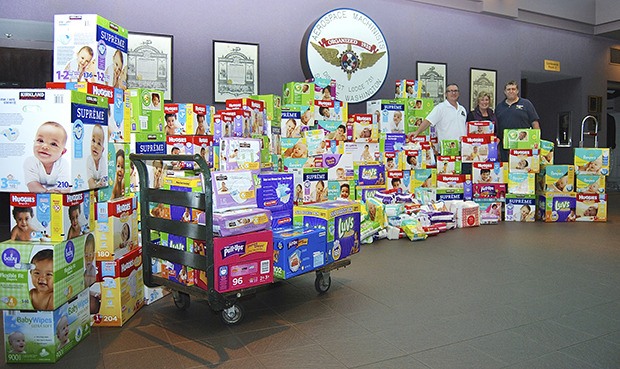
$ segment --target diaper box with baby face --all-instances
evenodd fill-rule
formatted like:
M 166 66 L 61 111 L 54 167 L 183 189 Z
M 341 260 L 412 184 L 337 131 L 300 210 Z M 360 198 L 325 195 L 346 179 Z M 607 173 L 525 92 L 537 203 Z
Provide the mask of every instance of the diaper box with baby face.
M 289 173 L 266 172 L 259 174 L 258 178 L 260 182 L 260 186 L 256 188 L 257 202 L 257 207 L 267 209 L 273 212 L 286 211 L 292 211 L 294 200 L 294 181 L 293 174 Z
M 199 135 L 208 135 L 212 134 L 212 128 L 213 116 L 215 112 L 215 108 L 212 106 L 202 104 L 188 103 L 166 103 L 164 106 L 164 113 L 166 118 L 169 115 L 173 115 L 175 119 L 175 124 L 174 129 L 177 131 L 176 134 Z
M 220 170 L 236 170 L 240 169 L 245 170 L 259 170 L 261 162 L 261 152 L 262 144 L 260 139 L 230 137 L 226 138 L 222 138 L 220 142 Z
M 607 194 L 600 194 L 578 193 L 576 195 L 576 221 L 601 222 L 607 222 Z
M 334 100 L 336 97 L 336 92 L 337 84 L 335 79 L 323 78 L 312 78 L 305 81 L 308 82 L 313 82 L 315 86 L 314 93 L 314 100 Z
M 421 91 L 420 84 L 418 80 L 403 79 L 404 80 L 397 80 L 396 85 L 395 98 L 406 98 L 410 99 L 415 98 L 421 98 Z
M 599 193 L 605 193 L 605 176 L 601 175 L 591 174 L 576 174 L 576 191 L 579 193 L 592 193 L 590 194 Z
M 502 220 L 502 209 L 505 202 L 491 199 L 477 199 L 473 201 L 478 204 L 480 209 L 481 224 L 496 224 Z
M 512 172 L 538 173 L 540 170 L 540 157 L 538 149 L 510 149 L 509 152 L 509 171 Z
M 457 188 L 462 189 L 466 179 L 466 175 L 462 174 L 461 175 L 451 174 L 437 174 L 437 189 L 452 189 Z
M 406 100 L 405 111 L 406 122 L 405 129 L 405 133 L 409 134 L 415 132 L 419 127 L 424 119 L 434 107 L 434 102 L 432 98 L 409 98 Z M 422 137 L 430 135 L 430 127 L 419 133 Z
M 58 242 L 78 236 L 93 231 L 95 223 L 94 208 L 95 199 L 93 190 L 72 194 L 62 194 L 10 193 L 9 198 L 11 217 L 11 239 L 22 241 L 47 241 Z
M 503 135 L 503 149 L 540 149 L 540 129 L 520 128 L 522 129 L 505 129 Z
M 101 261 L 110 261 L 118 258 L 132 250 L 138 247 L 138 224 L 137 199 L 134 195 L 121 198 L 102 203 L 97 203 L 96 210 L 96 226 L 95 231 L 96 241 L 96 260 Z
M 202 156 L 211 168 L 213 164 L 213 149 L 214 145 L 213 136 L 207 135 L 168 135 L 166 137 L 167 153 L 175 155 L 193 155 L 198 154 Z M 198 165 L 193 161 L 174 161 L 169 163 L 173 170 L 190 170 L 199 169 Z
M 385 188 L 388 190 L 395 191 L 400 194 L 405 194 L 410 193 L 411 177 L 411 170 L 392 170 L 386 172 L 386 181 Z
M 128 62 L 127 58 L 128 46 L 128 33 L 127 29 L 96 14 L 82 14 L 78 15 L 68 14 L 56 14 L 54 18 L 54 50 L 53 81 L 58 82 L 81 82 L 85 81 L 98 83 L 123 89 L 127 89 L 127 82 Z
M 507 172 L 505 163 L 501 162 L 473 162 L 472 165 L 472 183 L 507 183 Z
M 540 142 L 540 165 L 547 165 L 554 164 L 554 143 L 550 141 L 542 140 Z
M 214 248 L 214 270 L 215 280 L 213 284 L 215 290 L 221 293 L 271 283 L 273 279 L 273 235 L 270 229 L 253 233 L 224 237 L 217 237 L 213 238 Z
M 508 174 L 508 192 L 514 194 L 526 194 L 531 195 L 535 194 L 536 180 L 536 173 L 510 172 Z
M 548 191 L 549 192 L 575 192 L 574 182 L 575 184 L 574 165 L 545 165 L 541 170 L 539 174 L 542 192 Z
M 283 84 L 282 95 L 282 104 L 292 104 L 309 105 L 313 103 L 315 91 L 315 84 L 312 82 L 290 82 Z
M 143 132 L 147 133 L 162 132 L 165 124 L 164 113 L 163 92 L 159 90 L 146 89 L 140 88 L 131 88 L 125 91 L 125 113 L 124 117 L 125 127 L 124 136 L 129 137 L 131 132 Z
M 273 127 L 275 123 L 280 128 L 279 122 L 280 123 L 281 116 L 282 100 L 281 96 L 273 94 L 267 94 L 263 95 L 253 95 L 249 96 L 250 99 L 259 100 L 263 102 L 267 121 Z
M 124 90 L 120 88 L 115 88 L 111 86 L 103 85 L 98 83 L 80 82 L 46 82 L 46 88 L 51 89 L 62 89 L 75 90 L 89 94 L 100 96 L 107 98 L 109 103 L 108 122 L 108 126 L 109 142 L 127 142 L 129 138 L 124 136 Z
M 236 99 L 226 99 L 226 110 L 243 110 L 250 113 L 248 123 L 249 127 L 244 126 L 243 137 L 251 137 L 255 135 L 261 136 L 266 133 L 266 123 L 267 121 L 265 109 L 263 101 L 249 98 L 240 98 Z M 246 129 L 246 128 L 249 128 L 249 136 Z
M 407 100 L 405 99 L 396 99 L 392 100 L 375 100 L 367 101 L 367 108 L 366 112 L 369 114 L 373 114 L 373 123 L 378 125 L 380 133 L 405 133 L 405 108 Z
M 89 309 L 89 293 L 87 289 L 82 291 L 76 296 L 53 311 L 38 311 L 34 312 L 16 311 L 3 311 L 3 317 L 5 352 L 5 359 L 7 363 L 54 363 L 84 340 L 91 332 Z
M 373 165 L 371 164 L 367 165 L 358 165 L 357 176 L 357 181 L 360 186 L 377 185 L 385 185 L 386 181 L 385 179 L 386 175 L 385 170 L 385 165 L 377 164 Z
M 359 252 L 360 248 L 360 204 L 351 202 L 335 201 L 329 201 L 319 204 L 313 204 L 309 205 L 295 206 L 293 210 L 293 217 L 294 225 L 298 227 L 322 229 L 327 231 L 327 244 L 326 255 L 328 264 L 334 261 L 345 258 L 352 254 Z
M 371 114 L 352 114 L 352 140 L 355 142 L 378 142 L 379 138 L 379 133 L 378 126 L 373 121 Z
M 529 195 L 507 194 L 505 200 L 504 217 L 505 221 L 528 222 L 535 222 L 536 204 L 536 195 Z
M 107 150 L 108 161 L 107 172 L 107 187 L 99 188 L 96 192 L 98 202 L 103 202 L 129 194 L 132 190 L 131 186 L 133 179 L 134 187 L 137 187 L 138 179 L 137 176 L 137 170 L 132 169 L 132 164 L 129 158 L 131 151 L 131 143 L 119 143 L 109 142 Z M 137 191 L 137 188 L 133 191 Z
M 437 174 L 461 174 L 462 168 L 462 160 L 460 156 L 439 156 L 436 158 L 437 164 Z M 415 169 L 414 167 L 410 169 Z
M 539 218 L 545 222 L 571 222 L 576 220 L 576 200 L 575 193 L 560 193 L 548 192 L 538 196 L 538 203 L 537 210 L 539 213 Z
M 495 124 L 491 121 L 468 121 L 467 124 L 467 135 L 494 135 L 495 131 Z
M 494 162 L 498 160 L 498 141 L 494 136 L 484 135 L 472 135 L 462 137 L 461 152 L 462 159 L 464 163 L 479 162 L 487 161 Z
M 106 98 L 87 94 L 73 90 L 41 89 L 1 89 L 0 96 L 4 120 L 3 127 L 0 131 L 0 143 L 3 149 L 0 156 L 0 192 L 78 192 L 105 186 L 104 180 L 88 181 L 92 178 L 100 179 L 99 174 L 107 176 L 107 171 L 97 168 L 107 168 L 107 156 L 104 151 L 107 147 L 108 127 L 108 102 Z
M 473 199 L 504 199 L 507 192 L 507 187 L 506 183 L 473 183 L 472 186 L 472 195 Z
M 314 120 L 318 121 L 322 120 L 331 121 L 346 122 L 348 115 L 348 104 L 345 102 L 337 100 L 314 100 Z
M 143 262 L 142 255 L 142 248 L 137 248 L 118 259 L 111 261 L 98 261 L 97 265 L 99 272 L 98 281 L 90 289 L 90 293 L 99 300 L 99 310 L 91 306 L 92 317 L 95 326 L 118 327 L 126 323 L 144 304 Z
M 86 243 L 91 244 L 93 235 L 87 234 L 68 240 L 60 242 L 48 242 L 36 243 L 21 241 L 7 241 L 0 243 L 0 248 L 2 256 L 0 266 L 0 308 L 8 310 L 55 310 L 84 289 L 84 250 Z
M 303 203 L 306 204 L 323 202 L 328 200 L 328 170 L 325 168 L 304 168 L 302 173 L 303 193 Z
M 433 169 L 416 169 L 412 171 L 411 182 L 411 192 L 413 193 L 415 189 L 419 187 L 430 188 L 435 188 L 437 183 L 437 173 L 436 169 L 432 168 Z
M 250 171 L 239 170 L 237 171 L 216 171 L 211 173 L 212 177 L 213 203 L 213 212 L 222 212 L 229 210 L 257 207 L 256 188 L 254 180 L 254 174 Z
M 575 148 L 574 159 L 574 164 L 576 167 L 576 174 L 590 174 L 609 175 L 610 167 L 609 169 L 610 153 L 610 148 Z
M 292 229 L 275 232 L 273 236 L 274 240 L 274 278 L 287 279 L 308 272 L 325 265 L 326 235 L 326 230 L 316 229 L 293 228 Z
M 440 144 L 440 152 L 441 156 L 459 156 L 461 152 L 460 147 L 460 141 L 458 140 L 441 140 L 439 144 Z

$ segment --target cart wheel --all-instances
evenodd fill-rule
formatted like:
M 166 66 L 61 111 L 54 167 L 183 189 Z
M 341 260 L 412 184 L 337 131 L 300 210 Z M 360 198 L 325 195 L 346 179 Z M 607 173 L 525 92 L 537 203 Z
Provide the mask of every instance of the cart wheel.
M 190 295 L 182 292 L 174 291 L 173 294 L 173 299 L 176 307 L 181 310 L 186 310 L 189 308 L 190 304 Z
M 317 273 L 316 276 L 315 283 L 315 287 L 316 291 L 320 294 L 322 294 L 328 291 L 331 285 L 331 277 L 329 273 Z
M 237 303 L 228 308 L 223 309 L 221 312 L 221 318 L 224 323 L 230 325 L 236 324 L 242 320 L 244 316 L 244 311 L 241 305 Z

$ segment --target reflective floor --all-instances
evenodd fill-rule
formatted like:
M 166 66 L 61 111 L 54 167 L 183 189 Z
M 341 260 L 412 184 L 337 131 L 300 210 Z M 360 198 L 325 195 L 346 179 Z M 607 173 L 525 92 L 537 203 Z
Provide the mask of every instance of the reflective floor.
M 464 368 L 620 368 L 620 243 L 617 239 L 620 222 L 620 194 L 614 192 L 610 197 L 609 221 L 605 223 L 507 223 L 450 231 L 420 242 L 382 241 L 363 247 L 360 253 L 351 257 L 351 266 L 331 272 L 332 286 L 326 294 L 317 296 L 312 273 L 270 286 L 244 302 L 245 319 L 235 326 L 224 325 L 203 299 L 192 300 L 188 311 L 177 310 L 170 296 L 142 309 L 123 328 L 94 328 L 93 334 L 52 367 L 73 368 L 374 368 L 449 369 Z M 48 365 L 11 365 L 11 366 L 44 368 Z

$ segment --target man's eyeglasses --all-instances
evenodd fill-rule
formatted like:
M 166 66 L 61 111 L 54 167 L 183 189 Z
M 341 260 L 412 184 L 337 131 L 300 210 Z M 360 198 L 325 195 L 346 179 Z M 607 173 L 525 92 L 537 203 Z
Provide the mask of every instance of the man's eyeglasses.
M 448 90 L 445 92 L 450 93 L 457 93 L 460 91 L 458 90 Z

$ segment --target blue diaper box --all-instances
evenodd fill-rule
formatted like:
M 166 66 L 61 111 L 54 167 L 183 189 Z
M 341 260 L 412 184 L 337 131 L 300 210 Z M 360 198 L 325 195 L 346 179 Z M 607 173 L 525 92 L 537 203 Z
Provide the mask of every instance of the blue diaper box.
M 326 237 L 326 230 L 316 229 L 306 229 L 298 227 L 273 233 L 274 241 L 274 278 L 287 279 L 313 270 L 317 268 L 322 267 L 325 263 Z
M 292 217 L 294 186 L 293 174 L 289 173 L 266 172 L 259 174 L 260 185 L 257 189 L 257 203 L 258 207 L 270 210 L 273 213 L 286 211 L 290 212 Z

